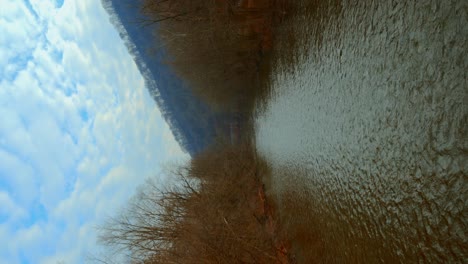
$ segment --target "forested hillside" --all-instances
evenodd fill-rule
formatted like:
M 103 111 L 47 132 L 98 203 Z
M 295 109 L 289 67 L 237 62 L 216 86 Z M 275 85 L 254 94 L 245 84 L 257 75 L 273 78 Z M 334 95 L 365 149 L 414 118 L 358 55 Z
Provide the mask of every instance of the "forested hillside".
M 146 18 L 141 15 L 139 7 L 141 0 L 102 0 L 102 4 L 110 16 L 110 20 L 117 29 L 126 46 L 134 59 L 145 80 L 146 86 L 152 96 L 156 102 L 164 118 L 169 125 L 176 139 L 184 150 L 193 155 L 204 149 L 212 143 L 218 135 L 226 134 L 230 115 L 216 111 L 194 95 L 192 91 L 185 82 L 176 76 L 167 63 L 168 58 L 163 45 L 154 34 L 157 24 L 146 25 Z

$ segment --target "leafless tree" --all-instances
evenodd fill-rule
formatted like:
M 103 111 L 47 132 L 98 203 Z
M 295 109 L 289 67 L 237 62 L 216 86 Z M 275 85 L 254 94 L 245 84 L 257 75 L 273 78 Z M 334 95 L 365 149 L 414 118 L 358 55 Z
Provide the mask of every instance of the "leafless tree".
M 194 159 L 189 166 L 176 169 L 170 173 L 179 180 L 163 189 L 150 179 L 141 188 L 124 213 L 111 220 L 102 227 L 101 241 L 106 245 L 128 251 L 135 263 L 276 263 L 276 250 L 271 239 L 256 216 L 255 199 L 258 183 L 255 160 L 251 151 L 246 149 L 236 150 L 230 149 L 223 152 L 215 151 L 201 155 L 199 160 Z M 206 162 L 210 159 L 217 162 L 213 163 Z

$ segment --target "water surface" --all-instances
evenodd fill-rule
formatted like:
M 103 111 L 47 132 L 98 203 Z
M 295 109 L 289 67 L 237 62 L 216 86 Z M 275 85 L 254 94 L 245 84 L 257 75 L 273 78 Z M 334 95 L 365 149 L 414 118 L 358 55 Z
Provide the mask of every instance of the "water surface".
M 416 262 L 447 263 L 466 263 L 468 259 L 467 251 L 468 209 L 468 81 L 468 1 L 361 1 L 357 4 L 347 0 L 337 4 L 318 4 L 306 0 L 301 3 L 294 19 L 287 22 L 281 30 L 281 41 L 274 54 L 275 68 L 271 83 L 271 92 L 264 110 L 257 120 L 257 141 L 259 152 L 270 161 L 273 171 L 272 184 L 286 228 L 302 222 L 308 225 L 308 232 L 290 230 L 297 238 L 296 247 L 304 253 L 297 255 L 299 261 L 311 260 L 334 263 Z M 308 202 L 302 207 L 297 205 L 304 200 Z

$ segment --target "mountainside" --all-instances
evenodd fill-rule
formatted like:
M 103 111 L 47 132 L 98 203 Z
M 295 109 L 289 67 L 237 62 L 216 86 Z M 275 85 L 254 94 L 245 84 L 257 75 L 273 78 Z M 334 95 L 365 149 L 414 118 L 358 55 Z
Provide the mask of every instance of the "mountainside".
M 115 26 L 144 78 L 146 86 L 159 108 L 163 116 L 181 147 L 192 155 L 204 149 L 213 142 L 217 135 L 228 133 L 225 125 L 229 115 L 215 112 L 206 104 L 195 96 L 186 83 L 175 75 L 164 61 L 168 59 L 165 53 L 164 48 L 155 35 L 155 26 L 142 26 L 142 16 L 139 11 L 139 4 L 141 0 L 102 0 L 102 5 L 109 14 L 111 23 Z

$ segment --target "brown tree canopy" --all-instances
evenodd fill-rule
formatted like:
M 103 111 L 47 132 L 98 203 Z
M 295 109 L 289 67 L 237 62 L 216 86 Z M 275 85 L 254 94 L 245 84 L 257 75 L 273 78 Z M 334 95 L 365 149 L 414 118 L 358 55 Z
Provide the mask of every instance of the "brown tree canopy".
M 141 189 L 126 211 L 103 227 L 101 239 L 106 244 L 119 247 L 129 252 L 137 263 L 278 263 L 275 246 L 269 234 L 265 231 L 257 209 L 259 205 L 257 194 L 259 182 L 259 171 L 263 166 L 257 163 L 254 153 L 247 147 L 241 148 L 228 148 L 221 152 L 213 150 L 192 161 L 188 167 L 177 168 L 170 174 L 178 179 L 174 184 L 163 189 L 152 181 L 148 181 Z
M 217 0 L 145 0 L 140 10 L 149 18 L 141 23 L 145 25 L 158 24 L 157 33 L 163 44 L 159 47 L 167 50 L 170 56 L 169 63 L 180 76 L 188 81 L 198 95 L 217 106 L 224 105 L 229 105 L 241 95 L 248 97 L 254 87 L 253 83 L 257 74 L 261 53 L 265 51 L 265 41 L 271 38 L 269 20 L 271 14 L 270 1 L 253 1 L 260 3 L 253 7 L 244 6 L 249 1 Z

